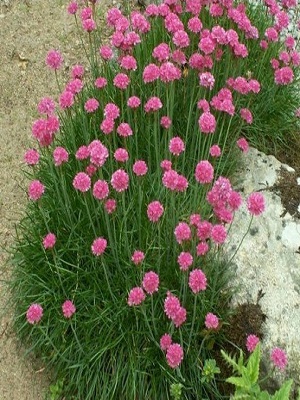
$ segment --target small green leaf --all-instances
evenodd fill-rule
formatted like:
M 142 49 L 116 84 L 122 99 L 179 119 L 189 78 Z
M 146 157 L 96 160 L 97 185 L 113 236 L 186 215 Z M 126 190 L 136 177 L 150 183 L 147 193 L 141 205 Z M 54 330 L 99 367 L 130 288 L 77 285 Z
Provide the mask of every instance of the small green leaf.
M 248 385 L 245 385 L 245 382 L 243 378 L 241 377 L 230 377 L 226 379 L 226 382 L 230 383 L 238 387 L 244 388 Z
M 250 380 L 251 384 L 255 384 L 257 382 L 259 375 L 260 356 L 261 354 L 260 345 L 258 344 L 253 352 L 250 356 L 248 360 L 247 367 L 247 373 L 248 377 Z
M 276 392 L 272 398 L 274 400 L 288 400 L 289 398 L 289 396 L 293 382 L 293 380 L 291 379 L 286 381 L 285 381 L 282 387 Z

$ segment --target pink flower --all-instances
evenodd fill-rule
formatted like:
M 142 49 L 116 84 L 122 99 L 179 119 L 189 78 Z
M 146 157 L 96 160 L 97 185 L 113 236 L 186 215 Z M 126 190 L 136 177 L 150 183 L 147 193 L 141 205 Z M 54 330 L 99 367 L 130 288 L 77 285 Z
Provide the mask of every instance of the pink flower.
M 205 99 L 200 99 L 197 103 L 197 107 L 204 112 L 209 112 L 210 108 L 208 101 Z
M 165 129 L 169 129 L 172 123 L 172 120 L 167 116 L 162 116 L 160 121 L 160 125 Z
M 155 272 L 151 271 L 148 271 L 150 272 L 145 273 L 142 283 L 142 285 L 144 289 L 147 293 L 152 295 L 155 291 L 158 291 L 159 281 L 159 277 Z
M 52 249 L 54 246 L 56 242 L 56 238 L 55 234 L 51 233 L 48 233 L 43 239 L 43 245 L 44 249 Z
M 129 294 L 127 302 L 129 306 L 133 306 L 140 305 L 145 299 L 145 294 L 142 288 L 140 287 L 136 287 L 132 289 L 131 290 Z
M 92 16 L 92 9 L 90 7 L 86 7 L 82 9 L 80 14 L 81 20 L 83 20 L 90 19 Z
M 40 157 L 39 153 L 37 150 L 33 149 L 29 149 L 25 152 L 24 157 L 24 162 L 29 165 L 34 165 L 38 164 Z
M 83 87 L 83 82 L 79 79 L 76 78 L 76 79 L 71 80 L 66 86 L 65 92 L 69 92 L 73 94 L 74 95 L 80 93 Z M 69 100 L 68 99 L 66 94 L 65 97 L 65 101 Z
M 190 217 L 189 221 L 190 225 L 197 227 L 198 227 L 199 223 L 201 222 L 201 218 L 200 214 L 192 214 Z
M 158 6 L 155 4 L 149 4 L 146 8 L 145 12 L 147 16 L 152 17 L 158 16 L 159 14 Z
M 94 31 L 96 29 L 96 25 L 95 21 L 91 18 L 89 18 L 82 21 L 82 26 L 85 31 L 90 32 Z
M 35 201 L 41 198 L 45 190 L 45 186 L 38 180 L 35 180 L 31 182 L 29 186 L 29 191 L 28 191 L 30 199 Z
M 136 265 L 139 265 L 144 260 L 145 256 L 144 252 L 143 252 L 139 250 L 135 250 L 131 258 L 132 262 Z
M 141 101 L 138 96 L 133 96 L 129 98 L 128 99 L 127 103 L 128 107 L 129 107 L 134 109 L 139 107 L 141 103 Z
M 278 33 L 276 29 L 272 27 L 270 27 L 266 29 L 265 33 L 265 37 L 270 41 L 274 41 L 274 42 L 278 41 Z
M 64 91 L 60 96 L 59 100 L 59 104 L 62 109 L 68 108 L 72 106 L 74 103 L 74 94 L 69 91 Z
M 70 300 L 66 300 L 62 305 L 62 311 L 65 318 L 71 318 L 74 313 L 76 312 L 76 308 L 72 301 Z
M 178 368 L 183 359 L 184 355 L 182 347 L 179 344 L 175 343 L 169 346 L 167 350 L 166 357 L 168 365 L 172 368 Z
M 93 195 L 96 199 L 101 200 L 105 199 L 109 194 L 109 190 L 108 183 L 104 180 L 98 180 L 94 183 L 93 190 Z
M 191 32 L 195 33 L 199 33 L 200 32 L 202 28 L 202 24 L 201 20 L 197 17 L 193 17 L 189 19 L 188 24 L 188 28 Z
M 166 299 L 164 301 L 164 311 L 168 318 L 170 319 L 174 319 L 180 308 L 180 302 L 178 298 L 174 295 L 168 291 Z
M 197 256 L 204 256 L 209 250 L 209 244 L 208 246 L 207 242 L 199 242 L 197 246 L 196 245 L 196 250 Z
M 255 349 L 260 340 L 259 339 L 256 335 L 252 334 L 251 334 L 247 336 L 246 343 L 246 347 L 249 352 L 253 352 Z
M 242 199 L 241 195 L 237 192 L 235 191 L 231 191 L 228 200 L 228 204 L 232 210 L 233 211 L 234 211 L 238 210 L 241 205 L 243 200 Z
M 97 171 L 97 167 L 95 165 L 91 164 L 90 164 L 86 167 L 85 172 L 89 175 L 87 176 L 92 177 Z
M 153 112 L 158 111 L 161 107 L 162 109 L 163 105 L 161 101 L 158 97 L 151 97 L 146 103 L 144 107 L 145 112 L 148 112 L 146 113 L 153 111 Z
M 249 145 L 246 139 L 245 138 L 241 138 L 237 140 L 237 143 L 236 141 L 238 147 L 245 153 L 247 153 L 249 149 Z
M 212 147 L 211 145 L 210 151 L 210 155 L 213 157 L 219 157 L 221 154 L 221 148 L 217 145 L 213 145 Z
M 179 80 L 181 76 L 181 70 L 172 63 L 170 62 L 166 62 L 162 64 L 160 68 L 160 77 L 161 81 L 167 83 L 172 82 L 175 80 Z
M 216 120 L 213 114 L 212 114 L 208 111 L 206 111 L 200 116 L 198 121 L 201 132 L 206 133 L 214 133 L 216 128 Z
M 108 103 L 104 108 L 104 116 L 109 119 L 115 120 L 116 119 L 120 116 L 120 110 L 118 106 L 117 106 L 113 103 Z
M 224 243 L 226 239 L 227 235 L 226 229 L 225 229 L 223 225 L 215 225 L 212 227 L 211 234 L 211 238 L 215 244 L 219 245 Z
M 129 157 L 129 155 L 126 149 L 122 148 L 118 148 L 115 152 L 114 155 L 115 160 L 119 162 L 124 162 L 128 161 Z
M 158 66 L 154 64 L 148 64 L 144 69 L 143 73 L 143 77 L 144 83 L 147 83 L 152 82 L 158 79 L 160 74 L 160 71 Z
M 85 70 L 83 66 L 78 64 L 72 67 L 71 74 L 72 78 L 75 79 L 79 78 L 80 80 L 83 77 Z
M 187 63 L 187 59 L 185 53 L 179 49 L 176 49 L 172 54 L 172 59 L 173 61 L 181 66 L 186 64 Z
M 177 328 L 181 326 L 186 320 L 186 316 L 187 312 L 185 308 L 184 307 L 180 307 L 173 318 L 172 317 L 172 321 Z
M 139 160 L 135 162 L 133 166 L 133 172 L 138 176 L 143 176 L 147 173 L 148 169 L 146 162 L 142 160 Z
M 276 347 L 272 350 L 271 355 L 271 360 L 275 366 L 276 367 L 282 370 L 284 370 L 287 364 L 287 356 L 284 350 L 283 350 L 280 348 Z
M 165 43 L 162 43 L 155 47 L 152 53 L 152 56 L 158 60 L 160 62 L 167 61 L 169 58 L 170 54 L 170 50 L 169 45 Z
M 121 90 L 125 90 L 128 86 L 130 82 L 130 81 L 129 77 L 126 74 L 122 73 L 118 73 L 113 80 L 114 85 Z
M 205 325 L 207 329 L 212 329 L 214 330 L 218 328 L 219 324 L 219 320 L 217 316 L 212 313 L 208 313 L 205 318 Z
M 166 171 L 170 171 L 172 168 L 172 162 L 169 160 L 164 160 L 162 161 L 161 161 L 160 165 L 163 170 Z M 176 172 L 177 176 L 176 174 L 176 180 L 178 176 L 178 175 Z
M 213 87 L 215 82 L 215 79 L 213 75 L 209 72 L 199 73 L 199 82 L 200 86 L 202 86 L 210 89 L 210 91 Z
M 68 4 L 67 11 L 70 15 L 72 15 L 76 14 L 76 13 L 78 9 L 78 4 L 74 1 L 72 1 Z
M 240 111 L 241 118 L 245 120 L 248 124 L 252 124 L 253 120 L 253 118 L 252 114 L 250 110 L 246 108 L 242 108 Z
M 181 252 L 178 257 L 177 260 L 178 264 L 180 265 L 180 269 L 183 271 L 189 270 L 188 269 L 193 263 L 193 256 L 188 252 Z
M 27 311 L 26 316 L 28 323 L 32 324 L 37 323 L 40 321 L 43 315 L 43 309 L 41 305 L 39 304 L 31 304 Z
M 114 27 L 116 22 L 122 15 L 121 11 L 118 8 L 114 7 L 109 9 L 107 14 L 106 21 L 109 26 Z
M 174 155 L 179 156 L 185 149 L 185 145 L 183 141 L 180 137 L 174 137 L 170 140 L 169 145 L 169 151 Z
M 294 76 L 293 70 L 289 67 L 286 66 L 286 67 L 276 69 L 274 75 L 275 79 L 275 83 L 279 85 L 287 85 L 293 82 Z
M 46 97 L 42 99 L 41 100 L 38 105 L 38 111 L 40 114 L 44 114 L 49 115 L 53 114 L 53 113 L 55 109 L 55 103 L 51 98 L 47 97 Z
M 191 230 L 188 224 L 184 222 L 180 222 L 176 227 L 174 231 L 175 237 L 176 237 L 176 241 L 180 244 L 184 241 L 186 240 L 190 240 L 191 238 Z
M 184 48 L 189 46 L 190 42 L 188 34 L 183 30 L 179 30 L 175 32 L 173 36 L 173 43 L 177 46 L 181 48 Z
M 161 217 L 164 211 L 164 207 L 162 205 L 159 201 L 154 201 L 150 203 L 149 202 L 147 209 L 147 215 L 150 221 L 153 222 L 157 222 Z
M 264 197 L 261 193 L 255 192 L 250 194 L 247 200 L 247 207 L 249 212 L 253 215 L 257 216 L 261 214 L 265 209 L 265 201 Z
M 80 146 L 77 151 L 75 155 L 76 159 L 79 160 L 83 160 L 88 158 L 90 154 L 87 146 L 83 145 L 84 146 Z
M 51 50 L 47 53 L 46 60 L 46 65 L 50 68 L 55 70 L 59 69 L 62 65 L 63 61 L 63 58 L 60 52 L 55 50 Z
M 195 269 L 190 273 L 189 278 L 189 286 L 193 293 L 197 294 L 198 293 L 205 290 L 207 285 L 207 280 L 205 275 L 203 271 L 199 269 Z
M 91 246 L 91 250 L 92 252 L 95 256 L 99 256 L 103 254 L 104 253 L 107 246 L 107 240 L 102 237 L 99 237 L 94 240 Z
M 117 133 L 122 137 L 127 137 L 132 135 L 133 133 L 133 132 L 129 124 L 127 123 L 121 123 L 117 128 Z
M 111 60 L 109 59 L 113 58 L 113 52 L 110 46 L 105 45 L 101 47 L 100 46 L 99 52 L 100 56 L 105 60 Z
M 89 176 L 85 173 L 84 172 L 80 172 L 74 177 L 73 182 L 73 187 L 78 190 L 82 192 L 86 192 L 90 189 L 91 185 L 91 180 Z
M 107 79 L 103 77 L 100 77 L 96 79 L 94 85 L 95 83 L 95 86 L 99 89 L 100 89 L 104 88 L 107 84 Z
M 114 129 L 114 120 L 110 118 L 105 118 L 102 122 L 100 126 L 100 128 L 103 132 L 105 134 L 110 134 Z
M 113 187 L 117 192 L 121 192 L 125 191 L 128 187 L 129 183 L 129 177 L 127 173 L 122 169 L 119 169 L 113 173 L 111 179 L 111 184 Z
M 115 199 L 110 199 L 106 200 L 106 201 L 104 205 L 106 212 L 109 214 L 113 213 L 116 209 L 117 203 Z
M 132 56 L 131 55 L 127 55 L 123 57 L 122 58 L 120 62 L 121 67 L 127 70 L 134 70 L 134 72 L 137 68 L 137 63 L 136 59 Z
M 213 167 L 209 161 L 205 160 L 201 161 L 197 164 L 195 172 L 195 177 L 198 182 L 202 184 L 210 183 L 213 179 L 214 174 L 214 170 Z
M 213 225 L 209 222 L 205 220 L 204 220 L 200 222 L 197 227 L 197 237 L 201 240 L 205 240 L 209 238 L 211 234 L 212 226 Z
M 167 334 L 164 334 L 160 339 L 160 346 L 163 351 L 165 351 L 170 347 L 172 343 L 172 339 L 171 335 Z
M 89 113 L 91 113 L 97 110 L 99 106 L 99 102 L 96 99 L 92 98 L 87 100 L 84 106 L 85 110 Z
M 90 161 L 95 165 L 98 167 L 102 167 L 105 163 L 109 155 L 108 150 L 99 140 L 95 140 L 90 143 L 88 147 L 90 155 Z
M 54 162 L 55 166 L 59 166 L 63 164 L 64 162 L 68 162 L 69 155 L 66 149 L 62 147 L 56 147 L 53 152 L 53 154 Z

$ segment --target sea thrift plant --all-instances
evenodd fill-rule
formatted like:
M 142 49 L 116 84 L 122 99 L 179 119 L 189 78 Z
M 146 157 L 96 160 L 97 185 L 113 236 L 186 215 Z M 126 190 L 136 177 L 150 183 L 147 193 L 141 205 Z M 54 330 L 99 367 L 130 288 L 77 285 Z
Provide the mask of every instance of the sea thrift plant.
M 225 397 L 221 387 L 214 379 L 203 382 L 201 375 L 202 366 L 223 343 L 232 292 L 230 287 L 233 271 L 224 246 L 236 212 L 245 201 L 230 182 L 236 158 L 243 157 L 250 145 L 276 142 L 274 136 L 288 137 L 287 132 L 299 124 L 299 103 L 294 95 L 299 77 L 300 58 L 297 38 L 286 32 L 290 18 L 286 8 L 296 7 L 291 2 L 262 1 L 246 4 L 240 1 L 166 0 L 146 6 L 144 10 L 109 9 L 104 21 L 110 32 L 110 39 L 100 31 L 100 2 L 71 1 L 67 7 L 67 18 L 77 26 L 89 64 L 70 66 L 68 81 L 62 75 L 63 55 L 57 50 L 50 50 L 46 56 L 46 63 L 58 84 L 58 93 L 53 99 L 45 97 L 37 105 L 39 116 L 32 124 L 32 135 L 36 145 L 24 154 L 29 200 L 25 216 L 17 228 L 12 285 L 18 334 L 37 352 L 56 375 L 53 379 L 64 382 L 61 395 L 66 398 L 79 397 L 87 400 L 169 398 L 169 386 L 179 384 L 184 400 Z M 251 193 L 245 202 L 249 224 L 266 209 L 263 193 Z M 280 368 L 286 363 L 281 352 L 276 350 L 271 361 Z M 254 352 L 256 339 L 249 335 L 247 350 Z

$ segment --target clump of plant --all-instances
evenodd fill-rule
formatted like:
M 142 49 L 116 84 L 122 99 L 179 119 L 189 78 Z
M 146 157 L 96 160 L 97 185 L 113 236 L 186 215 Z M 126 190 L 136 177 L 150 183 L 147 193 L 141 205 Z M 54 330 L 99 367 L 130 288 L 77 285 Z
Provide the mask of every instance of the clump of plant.
M 64 382 L 53 391 L 69 398 L 83 399 L 165 399 L 182 395 L 185 399 L 221 397 L 215 381 L 216 367 L 210 379 L 201 377 L 201 368 L 210 358 L 212 343 L 223 344 L 222 326 L 226 323 L 231 293 L 229 263 L 222 249 L 235 212 L 243 205 L 242 196 L 234 190 L 227 175 L 235 164 L 238 148 L 247 152 L 248 144 L 240 132 L 254 120 L 250 108 L 261 88 L 253 70 L 253 77 L 241 75 L 247 63 L 250 43 L 259 39 L 259 31 L 247 16 L 245 6 L 226 0 L 217 2 L 165 0 L 162 4 L 148 6 L 144 14 L 134 10 L 126 17 L 117 7 L 109 10 L 106 21 L 112 31 L 111 44 L 98 44 L 96 1 L 79 8 L 73 0 L 67 7 L 81 25 L 89 46 L 90 77 L 80 64 L 72 68 L 70 81 L 63 85 L 58 73 L 63 61 L 60 51 L 50 50 L 45 61 L 55 73 L 60 91 L 57 105 L 52 98 L 43 98 L 38 106 L 39 118 L 33 123 L 32 130 L 38 149 L 28 149 L 25 155 L 29 182 L 26 215 L 18 226 L 13 261 L 15 265 L 12 282 L 12 290 L 16 313 L 15 324 L 19 335 L 56 373 L 57 382 Z M 262 193 L 251 193 L 244 205 L 251 217 L 260 215 L 266 209 Z M 287 75 L 282 72 L 273 85 L 292 84 L 291 72 Z

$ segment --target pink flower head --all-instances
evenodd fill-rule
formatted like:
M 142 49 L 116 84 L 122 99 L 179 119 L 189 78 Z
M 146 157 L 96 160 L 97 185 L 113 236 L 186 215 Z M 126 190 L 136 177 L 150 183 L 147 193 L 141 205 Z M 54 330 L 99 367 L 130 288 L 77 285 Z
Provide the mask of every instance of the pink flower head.
M 100 89 L 104 88 L 107 84 L 107 79 L 103 77 L 100 77 L 96 79 L 94 85 L 95 83 L 95 86 L 99 89 Z
M 120 116 L 120 110 L 118 106 L 117 106 L 113 103 L 108 103 L 104 108 L 104 116 L 109 119 L 115 120 L 116 119 Z
M 165 351 L 170 347 L 172 343 L 172 339 L 171 335 L 166 333 L 166 334 L 163 335 L 160 339 L 160 346 L 163 351 Z
M 129 157 L 129 155 L 126 149 L 122 148 L 118 148 L 115 152 L 114 155 L 115 160 L 119 162 L 124 162 L 128 161 Z
M 202 29 L 202 24 L 201 20 L 197 17 L 196 16 L 191 18 L 190 18 L 188 22 L 188 28 L 191 32 L 195 33 L 199 33 Z
M 80 172 L 74 177 L 73 182 L 73 187 L 77 190 L 81 191 L 82 192 L 86 192 L 90 189 L 91 185 L 91 180 L 89 176 L 85 173 L 84 172 Z
M 184 241 L 189 240 L 191 240 L 192 234 L 191 235 L 191 230 L 188 224 L 184 222 L 180 222 L 176 227 L 174 231 L 175 237 L 176 237 L 176 241 L 180 244 Z
M 163 105 L 160 99 L 160 98 L 154 96 L 154 97 L 149 98 L 144 107 L 145 112 L 153 112 L 158 111 L 161 107 L 162 109 Z
M 105 45 L 101 47 L 100 46 L 99 52 L 100 56 L 105 60 L 109 60 L 113 58 L 113 52 L 110 46 Z
M 92 16 L 92 9 L 90 7 L 86 7 L 82 9 L 80 14 L 81 20 L 83 20 L 90 19 Z
M 59 104 L 62 109 L 70 108 L 74 103 L 74 94 L 69 91 L 65 90 L 67 91 L 62 92 L 59 99 Z
M 129 306 L 133 306 L 140 305 L 145 299 L 145 294 L 142 288 L 140 287 L 135 287 L 129 291 L 131 292 L 129 293 L 127 302 Z
M 129 124 L 127 123 L 121 123 L 117 128 L 117 133 L 122 137 L 127 137 L 132 135 L 133 133 L 133 132 Z
M 77 78 L 72 80 L 66 85 L 65 92 L 69 92 L 74 95 L 80 93 L 83 88 L 83 83 L 81 79 L 80 79 Z M 67 95 L 65 93 L 61 101 L 67 103 L 65 104 L 70 103 L 72 102 L 71 97 L 70 95 Z M 62 108 L 62 105 L 61 106 Z
M 179 30 L 183 30 L 184 28 L 183 22 L 180 19 L 175 13 L 173 13 L 169 12 L 165 19 L 165 27 L 168 32 L 173 33 L 174 33 Z
M 92 177 L 97 171 L 97 167 L 95 165 L 91 164 L 87 165 L 89 166 L 86 166 L 85 172 L 89 175 L 88 176 Z
M 130 81 L 129 77 L 126 74 L 122 73 L 118 73 L 113 80 L 113 82 L 116 87 L 121 90 L 125 90 L 128 86 L 130 82 Z
M 84 30 L 90 33 L 91 32 L 95 30 L 96 29 L 96 25 L 95 21 L 91 18 L 87 18 L 89 19 L 82 20 L 82 26 Z
M 253 117 L 251 111 L 247 108 L 242 108 L 240 111 L 241 118 L 247 122 L 248 124 L 252 124 L 253 120 Z
M 83 77 L 85 70 L 83 66 L 78 64 L 73 66 L 71 71 L 71 75 L 73 79 L 78 79 L 76 78 L 81 79 Z
M 181 363 L 183 359 L 184 355 L 183 349 L 182 348 L 179 344 L 175 343 L 169 346 L 167 350 L 166 357 L 168 365 L 172 368 L 178 368 Z
M 219 324 L 219 320 L 217 316 L 212 313 L 208 313 L 205 318 L 205 325 L 207 329 L 211 329 L 214 330 L 218 329 Z
M 207 285 L 207 280 L 206 276 L 202 270 L 198 269 L 195 269 L 190 273 L 189 278 L 189 286 L 193 293 L 196 294 L 200 292 L 205 290 Z
M 272 350 L 271 355 L 271 360 L 275 366 L 276 367 L 282 370 L 284 370 L 286 366 L 288 361 L 287 358 L 285 351 L 278 347 L 276 347 Z
M 54 246 L 56 242 L 56 238 L 55 234 L 51 233 L 48 233 L 43 239 L 43 245 L 44 249 L 52 249 Z
M 205 240 L 209 238 L 211 234 L 212 226 L 213 225 L 209 222 L 205 220 L 204 220 L 200 222 L 197 227 L 197 237 L 201 240 Z
M 276 29 L 272 27 L 268 27 L 270 28 L 267 28 L 265 32 L 265 36 L 269 41 L 273 41 L 274 42 L 278 41 L 278 33 Z
M 161 81 L 167 83 L 172 82 L 175 80 L 179 80 L 181 77 L 181 70 L 171 62 L 166 62 L 162 64 L 160 68 L 160 77 Z
M 102 122 L 100 126 L 100 128 L 105 135 L 110 134 L 114 129 L 114 120 L 110 118 L 105 118 Z
M 210 91 L 213 87 L 215 82 L 215 79 L 213 75 L 209 72 L 199 73 L 199 82 L 200 86 L 202 86 L 210 89 Z
M 41 198 L 45 190 L 45 186 L 38 180 L 35 180 L 30 183 L 28 192 L 29 194 L 29 198 L 32 200 L 36 201 Z
M 91 246 L 91 250 L 92 252 L 95 256 L 99 256 L 103 254 L 104 253 L 107 246 L 107 240 L 102 237 L 99 237 L 94 240 Z
M 219 157 L 221 154 L 221 148 L 217 145 L 213 145 L 212 147 L 211 145 L 210 151 L 210 155 L 213 157 Z
M 99 140 L 95 140 L 90 143 L 88 147 L 90 155 L 90 159 L 93 164 L 98 167 L 102 167 L 105 163 L 109 155 L 108 150 Z
M 84 146 L 80 146 L 77 151 L 75 155 L 76 159 L 79 160 L 83 160 L 88 158 L 90 154 L 87 146 L 83 145 Z
M 211 238 L 215 244 L 219 245 L 224 243 L 226 239 L 227 235 L 227 233 L 225 227 L 222 225 L 215 225 L 212 227 L 211 234 Z
M 183 141 L 180 137 L 174 137 L 170 140 L 169 145 L 169 151 L 174 155 L 179 156 L 185 149 L 185 145 Z
M 204 184 L 212 182 L 214 174 L 214 169 L 210 162 L 206 160 L 202 160 L 197 164 L 195 172 L 195 177 L 198 182 L 202 184 Z
M 129 183 L 129 177 L 127 173 L 122 169 L 119 169 L 113 173 L 111 179 L 111 184 L 112 186 L 117 192 L 121 192 L 125 191 L 128 187 Z
M 53 113 L 55 109 L 55 103 L 51 98 L 47 97 L 46 97 L 42 99 L 41 100 L 38 105 L 38 111 L 40 114 L 44 114 L 49 115 L 53 114 Z
M 164 211 L 164 207 L 162 205 L 159 201 L 154 201 L 150 203 L 149 202 L 147 209 L 147 213 L 148 219 L 152 222 L 158 222 L 158 221 L 161 217 Z
M 41 305 L 39 304 L 31 304 L 27 311 L 26 316 L 28 323 L 32 324 L 37 323 L 40 321 L 43 315 L 43 309 Z
M 260 47 L 264 50 L 266 50 L 268 47 L 268 42 L 265 40 L 261 40 L 260 43 Z
M 66 300 L 62 305 L 62 311 L 65 318 L 71 318 L 74 313 L 76 312 L 76 308 L 72 301 L 70 300 Z
M 289 67 L 287 66 L 285 67 L 276 69 L 274 73 L 275 83 L 279 85 L 287 85 L 293 82 L 294 76 L 293 70 Z
M 241 138 L 237 140 L 237 143 L 236 141 L 238 147 L 245 153 L 247 153 L 249 149 L 249 145 L 246 139 L 245 138 Z
M 187 63 L 187 59 L 185 53 L 179 49 L 176 49 L 172 54 L 172 59 L 173 61 L 181 66 L 186 64 Z
M 143 77 L 144 83 L 154 82 L 154 81 L 158 79 L 160 74 L 160 70 L 158 66 L 154 64 L 148 64 L 144 69 L 143 73 Z
M 172 317 L 172 321 L 177 328 L 181 326 L 186 320 L 187 311 L 186 310 L 184 307 L 180 307 L 173 318 Z
M 128 107 L 129 107 L 133 109 L 138 108 L 140 106 L 141 102 L 140 98 L 136 96 L 133 96 L 129 98 L 128 99 L 127 103 Z
M 107 14 L 106 21 L 109 26 L 114 27 L 117 21 L 122 15 L 121 11 L 118 8 L 114 7 L 109 9 Z
M 162 116 L 160 121 L 160 125 L 165 129 L 169 129 L 172 123 L 172 120 L 167 116 Z
M 101 200 L 102 200 L 108 197 L 109 193 L 109 188 L 108 183 L 104 180 L 98 180 L 94 183 L 93 190 L 93 195 L 96 199 Z
M 139 250 L 135 250 L 131 258 L 132 262 L 136 265 L 139 265 L 144 260 L 145 256 L 144 252 L 143 252 Z
M 68 162 L 69 155 L 66 149 L 62 147 L 59 146 L 54 149 L 53 154 L 54 162 L 55 166 L 59 166 L 66 162 Z
M 160 62 L 166 61 L 169 59 L 170 55 L 170 50 L 169 45 L 165 43 L 162 43 L 155 47 L 152 53 L 152 56 L 158 60 Z
M 67 8 L 67 12 L 71 15 L 77 14 L 76 13 L 78 9 L 78 3 L 77 5 L 76 1 L 72 1 L 68 4 Z
M 178 257 L 177 260 L 177 261 L 179 265 L 181 270 L 184 271 L 188 270 L 188 269 L 193 263 L 193 256 L 188 252 L 181 252 Z
M 159 15 L 159 13 L 158 6 L 155 4 L 150 4 L 146 7 L 145 14 L 149 17 L 155 17 Z
M 88 99 L 85 104 L 84 107 L 86 111 L 86 112 L 91 113 L 95 111 L 99 108 L 99 103 L 96 99 L 92 98 L 90 99 Z
M 256 335 L 252 334 L 251 334 L 247 336 L 246 343 L 246 347 L 248 351 L 249 352 L 253 352 L 258 344 L 260 340 L 259 339 Z
M 105 209 L 108 214 L 112 214 L 116 209 L 117 203 L 115 199 L 107 199 L 104 205 Z
M 247 200 L 247 206 L 248 210 L 251 214 L 255 216 L 259 216 L 265 209 L 265 201 L 264 197 L 261 193 L 255 192 L 254 192 L 250 194 Z
M 191 214 L 190 217 L 189 221 L 190 225 L 197 227 L 201 221 L 201 215 L 199 214 Z
M 35 149 L 29 149 L 25 152 L 24 157 L 24 162 L 28 165 L 36 165 L 39 161 L 40 157 L 39 152 Z
M 189 37 L 187 33 L 183 30 L 179 30 L 175 32 L 173 36 L 173 42 L 177 47 L 184 48 L 188 47 L 190 43 Z
M 210 110 L 210 106 L 207 100 L 205 99 L 200 99 L 197 103 L 197 107 L 204 112 L 209 112 Z
M 197 256 L 204 256 L 209 250 L 209 246 L 207 242 L 199 242 L 197 246 L 196 245 L 196 250 Z
M 60 52 L 56 50 L 51 50 L 47 53 L 46 60 L 46 65 L 50 68 L 55 70 L 59 69 L 62 65 L 63 61 L 63 58 Z
M 120 48 L 124 42 L 125 36 L 124 38 L 124 34 L 120 31 L 115 31 L 112 36 L 111 41 L 112 46 L 117 47 L 115 48 Z
M 155 291 L 158 291 L 159 283 L 159 277 L 155 272 L 151 271 L 150 271 L 146 273 L 145 274 L 142 283 L 142 285 L 144 289 L 147 293 L 152 295 Z
M 164 311 L 168 318 L 170 319 L 174 319 L 176 316 L 181 307 L 179 299 L 174 295 L 168 291 L 167 296 L 164 301 Z
M 232 211 L 234 211 L 238 210 L 242 203 L 242 197 L 239 193 L 235 191 L 231 191 L 228 198 L 228 204 Z
M 172 168 L 172 162 L 169 160 L 162 160 L 160 164 L 161 168 L 165 171 L 170 171 Z M 178 175 L 176 172 L 177 176 L 176 174 L 176 180 L 178 176 Z M 176 186 L 175 184 L 174 189 Z M 164 185 L 166 186 L 165 183 Z
M 139 160 L 135 162 L 133 166 L 133 172 L 138 176 L 143 176 L 147 173 L 148 169 L 146 162 L 142 160 Z
M 209 111 L 205 111 L 199 118 L 198 123 L 199 123 L 199 127 L 202 133 L 214 133 L 216 128 L 216 120 L 213 114 L 212 115 Z

